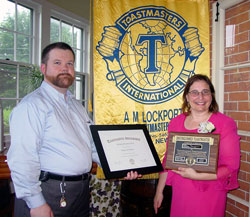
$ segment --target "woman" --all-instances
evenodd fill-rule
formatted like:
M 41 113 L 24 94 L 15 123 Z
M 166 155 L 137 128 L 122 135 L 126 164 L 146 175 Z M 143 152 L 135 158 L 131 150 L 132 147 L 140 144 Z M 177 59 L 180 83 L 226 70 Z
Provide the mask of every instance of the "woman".
M 197 133 L 201 131 L 204 122 L 212 122 L 209 124 L 215 127 L 213 133 L 220 134 L 220 138 L 217 174 L 207 173 L 198 173 L 192 168 L 178 168 L 178 170 L 170 170 L 160 173 L 159 180 L 154 200 L 154 208 L 156 213 L 161 205 L 163 198 L 163 190 L 166 185 L 172 185 L 172 192 L 171 217 L 224 217 L 226 202 L 227 191 L 238 187 L 237 177 L 240 161 L 240 152 L 239 137 L 237 134 L 237 128 L 235 123 L 232 119 L 218 111 L 218 106 L 215 97 L 215 91 L 211 82 L 206 75 L 197 74 L 188 79 L 184 90 L 183 97 L 182 114 L 171 120 L 167 131 Z M 162 164 L 165 168 L 166 153 Z

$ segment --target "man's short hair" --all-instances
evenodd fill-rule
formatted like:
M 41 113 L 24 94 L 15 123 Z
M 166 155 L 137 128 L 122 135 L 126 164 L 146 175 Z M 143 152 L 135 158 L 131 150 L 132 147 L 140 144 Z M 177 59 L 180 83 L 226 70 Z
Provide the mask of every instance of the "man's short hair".
M 75 61 L 75 54 L 73 50 L 70 45 L 66 44 L 68 43 L 61 42 L 57 42 L 55 43 L 50 44 L 43 49 L 42 54 L 42 64 L 46 64 L 48 60 L 49 56 L 49 52 L 52 50 L 58 48 L 56 49 L 70 50 L 72 53 Z

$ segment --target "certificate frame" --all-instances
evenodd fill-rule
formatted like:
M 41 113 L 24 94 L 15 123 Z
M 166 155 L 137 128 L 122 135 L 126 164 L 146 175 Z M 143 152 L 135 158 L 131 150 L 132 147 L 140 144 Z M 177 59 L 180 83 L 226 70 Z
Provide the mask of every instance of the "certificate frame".
M 169 132 L 168 138 L 167 157 L 166 155 L 165 169 L 172 169 L 176 170 L 180 167 L 189 167 L 194 168 L 198 172 L 215 173 L 217 172 L 218 152 L 219 147 L 220 135 L 218 134 L 204 133 L 195 133 L 173 132 Z
M 102 167 L 104 174 L 106 179 L 121 178 L 126 177 L 128 172 L 132 171 L 136 171 L 140 174 L 146 174 L 158 172 L 163 171 L 163 167 L 157 153 L 153 143 L 150 135 L 145 124 L 136 124 L 134 125 L 91 125 L 90 128 L 97 151 Z

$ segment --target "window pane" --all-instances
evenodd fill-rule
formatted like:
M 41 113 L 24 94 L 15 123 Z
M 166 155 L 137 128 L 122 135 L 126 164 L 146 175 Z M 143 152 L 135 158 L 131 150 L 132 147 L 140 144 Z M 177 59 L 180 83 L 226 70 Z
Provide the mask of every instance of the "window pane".
M 33 65 L 30 70 L 31 76 L 31 81 L 32 89 L 34 90 L 38 88 L 38 86 L 39 88 L 41 84 L 44 79 L 44 76 L 40 70 L 40 67 L 36 65 Z
M 51 18 L 50 22 L 51 26 L 50 33 L 50 39 L 51 43 L 52 43 L 60 41 L 59 33 L 61 32 L 59 30 L 60 26 L 60 22 L 58 20 Z
M 76 91 L 75 96 L 77 100 L 82 100 L 83 98 L 83 92 L 84 94 L 83 88 L 84 90 L 83 85 L 84 87 L 83 82 L 84 82 L 83 80 L 83 76 L 79 75 L 76 75 L 76 81 L 75 79 L 76 85 Z
M 73 47 L 76 48 L 81 49 L 82 45 L 82 30 L 78 28 L 74 27 L 74 36 Z
M 62 23 L 62 42 L 68 43 L 71 47 L 72 45 L 72 26 L 67 24 L 63 22 Z
M 82 62 L 82 54 L 80 50 L 74 50 L 75 52 L 75 69 L 76 71 L 81 72 L 82 70 L 81 64 Z
M 14 34 L 6 31 L 0 30 L 0 59 L 5 59 L 14 60 Z
M 4 134 L 9 134 L 9 118 L 12 110 L 16 105 L 17 101 L 13 99 L 14 100 L 2 100 L 3 111 L 4 127 Z
M 30 47 L 32 43 L 29 37 L 26 37 L 22 35 L 17 35 L 17 44 L 16 57 L 17 61 L 21 62 L 30 63 L 31 63 L 31 51 L 30 53 L 31 48 L 32 47 Z
M 17 72 L 16 74 L 17 69 L 15 65 L 0 64 L 0 98 L 8 98 L 13 97 L 11 98 L 16 98 L 16 84 Z
M 32 85 L 32 79 L 31 72 L 31 68 L 25 67 L 20 67 L 20 71 L 19 84 L 19 97 L 22 98 L 26 95 L 31 92 L 35 89 Z
M 1 5 L 0 22 L 0 27 L 5 28 L 9 30 L 10 30 L 14 31 L 14 27 L 15 13 L 15 4 L 12 2 L 5 0 L 1 0 Z
M 32 13 L 31 9 L 26 8 L 20 5 L 17 5 L 17 31 L 26 34 L 31 35 L 32 31 L 31 30 L 32 23 L 31 16 L 32 18 Z
M 30 47 L 32 43 L 31 42 L 29 37 L 25 37 L 24 35 L 19 35 L 21 34 L 17 35 L 17 45 L 16 56 L 16 60 L 20 62 L 31 63 L 31 56 Z

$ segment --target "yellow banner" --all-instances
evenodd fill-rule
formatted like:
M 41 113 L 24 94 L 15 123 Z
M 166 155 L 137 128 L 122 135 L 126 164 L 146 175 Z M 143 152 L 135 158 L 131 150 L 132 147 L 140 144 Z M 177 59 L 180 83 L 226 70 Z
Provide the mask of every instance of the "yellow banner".
M 95 124 L 146 124 L 160 158 L 162 160 L 165 152 L 168 126 L 170 120 L 181 113 L 182 93 L 187 80 L 191 75 L 199 73 L 209 75 L 210 71 L 209 42 L 209 13 L 208 0 L 93 0 L 93 61 L 94 83 L 94 114 Z M 98 167 L 97 178 L 104 178 L 102 171 Z M 143 178 L 156 178 L 158 174 L 150 174 Z

